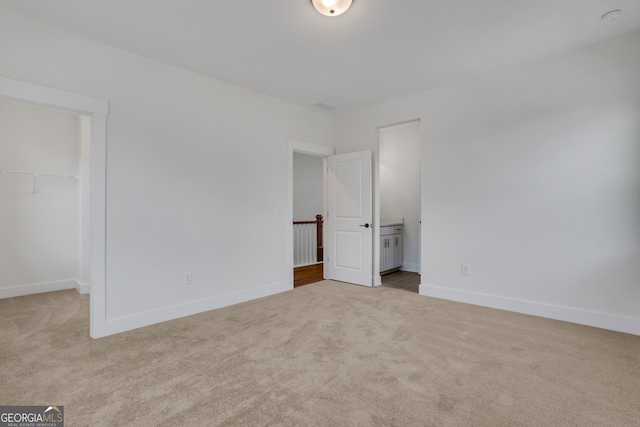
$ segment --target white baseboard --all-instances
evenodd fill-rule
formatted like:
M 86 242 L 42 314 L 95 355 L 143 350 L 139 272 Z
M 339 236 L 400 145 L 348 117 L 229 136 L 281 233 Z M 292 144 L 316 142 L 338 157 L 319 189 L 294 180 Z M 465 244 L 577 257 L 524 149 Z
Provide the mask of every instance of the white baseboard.
M 90 283 L 80 283 L 77 279 L 76 281 L 76 285 L 75 287 L 79 294 L 89 294 L 90 292 Z
M 379 274 L 373 276 L 373 286 L 380 286 L 382 283 L 381 275 Z
M 409 263 L 403 263 L 402 267 L 400 268 L 402 272 L 403 271 L 418 273 L 419 271 L 419 264 Z
M 4 288 L 0 288 L 0 299 L 15 297 L 34 294 L 48 292 L 70 289 L 76 289 L 77 283 L 75 279 L 65 280 L 21 285 Z
M 271 284 L 194 301 L 127 316 L 109 319 L 94 327 L 92 338 L 98 338 L 154 324 L 200 313 L 237 304 L 291 290 L 294 284 L 290 281 L 283 281 Z
M 537 316 L 621 332 L 637 335 L 640 335 L 640 319 L 614 315 L 569 307 L 552 305 L 529 301 L 446 288 L 432 285 L 421 284 L 419 288 L 420 295 L 477 305 Z

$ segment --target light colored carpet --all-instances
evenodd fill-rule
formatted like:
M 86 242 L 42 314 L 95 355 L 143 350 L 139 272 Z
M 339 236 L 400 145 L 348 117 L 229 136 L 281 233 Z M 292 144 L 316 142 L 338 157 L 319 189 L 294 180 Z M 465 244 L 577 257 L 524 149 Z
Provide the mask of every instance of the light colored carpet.
M 640 337 L 636 336 L 430 298 L 395 289 L 359 287 L 327 280 L 273 296 L 97 340 L 88 338 L 88 297 L 67 291 L 0 300 L 0 404 L 64 405 L 67 426 L 301 425 L 494 426 L 625 426 L 640 425 Z

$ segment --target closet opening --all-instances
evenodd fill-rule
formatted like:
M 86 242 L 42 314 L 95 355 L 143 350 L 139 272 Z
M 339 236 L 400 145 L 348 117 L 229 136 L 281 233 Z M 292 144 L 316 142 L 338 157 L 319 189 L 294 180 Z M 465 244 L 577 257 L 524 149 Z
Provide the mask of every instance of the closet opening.
M 91 118 L 74 113 L 13 100 L 0 99 L 0 209 L 0 239 L 4 244 L 0 246 L 0 298 L 6 298 L 69 289 L 88 295 L 90 284 L 89 225 L 89 181 L 91 130 Z
M 0 100 L 40 107 L 71 115 L 81 122 L 77 132 L 87 138 L 90 149 L 83 152 L 83 156 L 91 160 L 84 165 L 90 164 L 90 181 L 87 173 L 87 179 L 82 181 L 82 186 L 78 185 L 78 191 L 82 194 L 90 193 L 91 197 L 84 197 L 84 201 L 90 208 L 86 216 L 82 216 L 82 225 L 78 221 L 78 227 L 88 230 L 83 236 L 83 241 L 77 243 L 77 248 L 90 246 L 85 252 L 83 248 L 84 259 L 77 255 L 77 272 L 70 285 L 84 292 L 88 289 L 82 277 L 89 276 L 90 298 L 89 304 L 90 336 L 96 338 L 108 335 L 113 332 L 106 315 L 106 120 L 110 104 L 106 100 L 7 78 L 0 76 Z M 18 174 L 4 173 L 6 171 L 34 173 L 31 192 L 38 194 L 41 188 L 38 183 L 45 179 L 74 179 L 65 176 L 69 174 L 45 171 L 42 175 L 39 170 L 19 170 L 7 169 L 14 166 L 1 166 L 4 177 L 24 178 Z M 11 192 L 25 193 L 30 190 L 7 183 L 4 191 Z M 9 283 L 3 269 L 0 280 Z M 80 262 L 83 262 L 88 269 L 80 270 Z M 80 240 L 80 235 L 74 232 L 75 239 Z M 23 197 L 35 199 L 33 195 Z M 32 265 L 34 271 L 39 265 Z M 43 176 L 48 174 L 55 176 Z

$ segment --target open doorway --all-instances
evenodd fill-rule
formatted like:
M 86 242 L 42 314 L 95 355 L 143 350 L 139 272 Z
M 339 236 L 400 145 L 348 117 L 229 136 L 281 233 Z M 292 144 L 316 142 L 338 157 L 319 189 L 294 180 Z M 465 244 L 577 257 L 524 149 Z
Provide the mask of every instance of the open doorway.
M 293 140 L 289 140 L 288 219 L 288 257 L 291 273 L 291 286 L 294 286 L 293 275 L 294 247 L 292 222 L 293 218 L 293 159 L 296 152 L 323 157 L 323 213 L 326 220 L 323 228 L 324 234 L 324 253 L 323 262 L 327 264 L 324 269 L 324 278 L 365 286 L 373 287 L 373 253 L 375 248 L 371 239 L 374 234 L 373 219 L 373 198 L 372 151 L 344 153 L 336 156 L 333 148 Z M 284 215 L 285 209 L 278 209 Z
M 288 141 L 289 161 L 288 218 L 289 224 L 287 228 L 288 232 L 289 250 L 288 257 L 290 265 L 292 287 L 316 282 L 324 278 L 323 272 L 322 229 L 317 228 L 323 224 L 323 218 L 326 211 L 326 202 L 325 198 L 326 188 L 326 164 L 325 157 L 334 154 L 333 148 L 291 139 Z M 294 232 L 294 227 L 300 227 L 300 233 Z
M 322 157 L 298 152 L 293 152 L 293 222 L 294 266 L 294 288 L 322 280 L 324 276 L 323 261 L 323 219 L 324 201 L 323 169 L 324 161 Z
M 75 288 L 80 293 L 89 294 L 89 176 L 90 118 L 78 114 L 22 102 L 0 99 L 0 209 L 0 238 L 6 244 L 0 245 L 0 299 Z
M 420 222 L 421 208 L 420 185 L 420 161 L 421 153 L 420 130 L 420 120 L 379 128 L 380 178 L 379 190 L 380 198 L 380 271 L 383 286 L 394 287 L 418 292 L 420 265 Z
M 6 78 L 0 76 L 0 99 L 24 102 L 87 116 L 90 126 L 90 162 L 91 166 L 90 189 L 91 194 L 89 227 L 90 239 L 90 335 L 94 338 L 105 336 L 112 333 L 106 317 L 106 118 L 109 106 L 108 101 L 96 98 Z

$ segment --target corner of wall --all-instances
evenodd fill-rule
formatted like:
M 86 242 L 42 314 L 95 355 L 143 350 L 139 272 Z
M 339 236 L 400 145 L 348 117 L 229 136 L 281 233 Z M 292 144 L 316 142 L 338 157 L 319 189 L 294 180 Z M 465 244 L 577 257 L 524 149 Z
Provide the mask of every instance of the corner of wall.
M 76 280 L 76 284 L 75 288 L 79 294 L 90 294 L 90 283 L 82 283 L 78 280 Z

